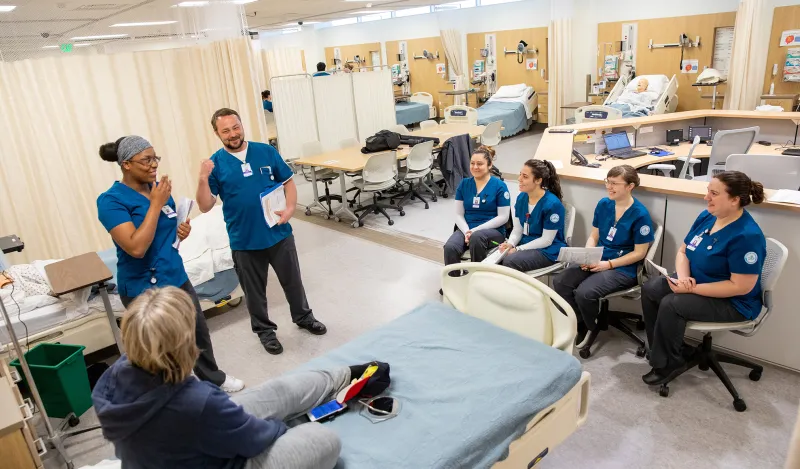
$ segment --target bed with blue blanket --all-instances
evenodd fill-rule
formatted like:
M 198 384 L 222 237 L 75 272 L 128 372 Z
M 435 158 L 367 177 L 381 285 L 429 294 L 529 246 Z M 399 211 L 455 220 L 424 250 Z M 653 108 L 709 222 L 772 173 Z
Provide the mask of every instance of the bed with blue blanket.
M 502 121 L 503 130 L 501 132 L 501 137 L 509 137 L 530 129 L 538 103 L 538 97 L 533 88 L 522 85 L 503 86 L 489 100 L 478 109 L 478 125 L 487 125 L 496 121 Z
M 424 103 L 408 101 L 409 102 L 398 102 L 395 104 L 397 125 L 410 125 L 421 122 L 430 118 L 430 106 Z
M 524 435 L 532 435 L 535 429 L 543 432 L 542 438 L 557 438 L 559 430 L 532 425 L 544 414 L 558 414 L 554 409 L 586 380 L 576 359 L 567 353 L 458 311 L 442 303 L 429 303 L 304 365 L 302 369 L 311 370 L 379 360 L 390 363 L 392 382 L 387 394 L 400 400 L 401 410 L 397 417 L 374 425 L 353 409 L 325 425 L 340 435 L 343 445 L 338 469 L 402 468 L 483 468 L 492 466 L 509 455 L 509 445 Z M 573 425 L 580 412 L 571 409 L 562 413 L 572 419 Z M 558 419 L 548 417 L 549 424 L 556 423 Z M 550 441 L 545 447 L 551 447 L 559 442 Z M 519 452 L 517 443 L 510 450 Z

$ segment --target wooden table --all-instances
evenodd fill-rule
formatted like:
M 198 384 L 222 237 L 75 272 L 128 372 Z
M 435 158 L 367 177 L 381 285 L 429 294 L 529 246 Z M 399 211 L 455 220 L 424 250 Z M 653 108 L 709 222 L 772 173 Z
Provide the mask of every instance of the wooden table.
M 365 154 L 361 152 L 361 147 L 357 146 L 323 153 L 313 156 L 300 158 L 291 162 L 297 166 L 306 166 L 312 169 L 311 174 L 314 199 L 311 204 L 307 206 L 307 214 L 311 213 L 312 209 L 318 209 L 327 215 L 327 208 L 320 204 L 315 169 L 330 169 L 339 173 L 342 199 L 342 204 L 334 215 L 337 222 L 346 217 L 353 220 L 358 219 L 352 211 L 347 207 L 346 198 L 347 187 L 346 186 L 345 173 L 353 173 L 362 171 L 368 159 L 375 153 Z M 486 126 L 463 124 L 441 124 L 434 127 L 412 131 L 409 135 L 440 139 L 439 148 L 448 139 L 460 135 L 468 134 L 472 138 L 480 138 Z M 406 158 L 410 152 L 410 147 L 402 146 L 396 150 L 398 161 Z

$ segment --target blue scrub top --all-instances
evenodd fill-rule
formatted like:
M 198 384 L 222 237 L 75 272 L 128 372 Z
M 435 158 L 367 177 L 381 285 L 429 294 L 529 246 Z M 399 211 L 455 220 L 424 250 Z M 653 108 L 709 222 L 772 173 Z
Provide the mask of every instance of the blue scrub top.
M 635 198 L 633 203 L 615 224 L 616 213 L 614 201 L 606 197 L 599 201 L 595 210 L 592 226 L 599 229 L 599 246 L 604 248 L 602 260 L 613 260 L 633 252 L 635 245 L 649 243 L 654 241 L 653 224 L 647 208 Z M 614 268 L 632 278 L 636 278 L 638 267 L 642 262 Z M 608 239 L 611 227 L 617 228 L 612 240 Z
M 465 219 L 470 229 L 482 224 L 496 217 L 498 207 L 510 207 L 510 194 L 507 186 L 504 181 L 492 175 L 489 180 L 482 190 L 480 194 L 477 194 L 477 188 L 474 177 L 463 179 L 457 188 L 455 197 L 457 201 L 463 201 L 465 215 Z M 480 196 L 480 200 L 476 209 L 474 202 L 475 196 Z M 505 226 L 496 229 L 505 236 Z
M 330 76 L 330 73 L 323 71 L 319 72 L 317 72 L 312 75 L 313 77 L 326 76 Z
M 687 258 L 689 259 L 691 276 L 700 284 L 729 280 L 732 273 L 743 274 L 759 274 L 757 283 L 749 293 L 729 298 L 734 306 L 745 318 L 752 320 L 760 314 L 762 307 L 761 272 L 766 254 L 766 241 L 763 232 L 746 209 L 741 217 L 715 233 L 709 234 L 717 218 L 705 211 L 698 216 L 684 240 Z M 691 244 L 695 236 L 703 237 L 694 248 Z
M 544 230 L 557 230 L 557 234 L 550 246 L 539 251 L 555 263 L 561 248 L 567 246 L 565 238 L 565 209 L 560 199 L 553 193 L 546 191 L 544 196 L 538 202 L 532 212 L 528 213 L 529 198 L 527 193 L 519 193 L 515 205 L 515 215 L 519 220 L 520 225 L 524 227 L 526 220 L 529 225 L 528 235 L 523 235 L 520 245 L 525 244 L 541 237 Z
M 263 109 L 270 112 L 273 112 L 273 104 L 272 102 L 267 100 L 263 100 Z
M 260 195 L 266 190 L 291 178 L 294 174 L 273 146 L 257 142 L 249 142 L 245 162 L 250 165 L 251 175 L 245 176 L 244 165 L 241 161 L 223 148 L 210 157 L 215 166 L 209 177 L 209 184 L 212 195 L 221 196 L 223 212 L 232 250 L 260 250 L 269 248 L 291 235 L 292 229 L 288 223 L 270 228 L 266 222 L 261 206 Z
M 177 217 L 171 218 L 162 210 L 158 219 L 154 239 L 142 259 L 132 257 L 115 242 L 117 254 L 117 273 L 118 289 L 121 296 L 135 297 L 149 288 L 171 286 L 180 287 L 189 280 L 184 268 L 182 259 L 178 251 L 172 245 L 176 239 L 178 226 Z M 98 218 L 108 232 L 125 222 L 132 222 L 137 229 L 142 224 L 150 206 L 149 199 L 123 183 L 115 182 L 110 189 L 100 195 L 97 200 Z M 167 204 L 174 212 L 177 208 L 171 196 Z

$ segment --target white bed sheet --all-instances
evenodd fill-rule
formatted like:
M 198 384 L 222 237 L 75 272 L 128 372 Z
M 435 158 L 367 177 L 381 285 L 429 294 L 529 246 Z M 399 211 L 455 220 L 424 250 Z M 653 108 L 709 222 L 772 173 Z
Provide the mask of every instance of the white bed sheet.
M 533 91 L 533 87 L 527 87 L 522 95 L 515 97 L 506 98 L 495 95 L 489 98 L 488 102 L 510 102 L 521 103 L 525 107 L 527 119 L 531 119 L 533 115 L 533 110 L 531 104 L 531 102 L 528 98 Z

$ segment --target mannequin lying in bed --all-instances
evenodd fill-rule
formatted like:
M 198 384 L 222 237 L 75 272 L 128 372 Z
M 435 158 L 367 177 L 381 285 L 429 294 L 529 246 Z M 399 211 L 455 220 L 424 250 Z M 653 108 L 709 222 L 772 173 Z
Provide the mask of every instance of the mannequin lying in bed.
M 610 104 L 610 106 L 623 111 L 623 117 L 632 117 L 647 116 L 653 109 L 655 104 L 659 97 L 658 93 L 652 91 L 648 91 L 649 83 L 648 79 L 641 77 L 638 82 L 636 90 L 630 90 L 626 89 L 619 97 L 615 103 Z

